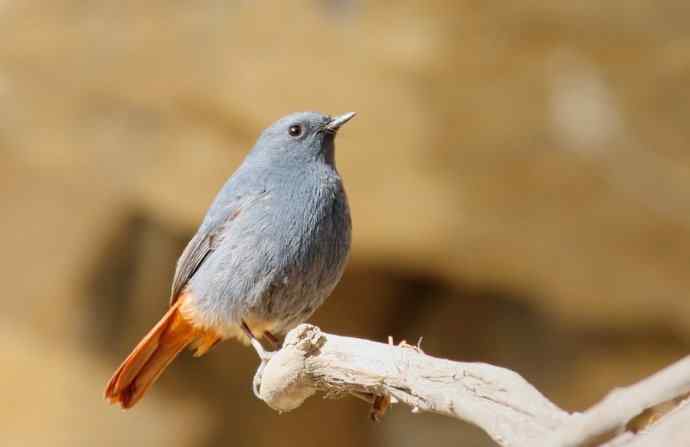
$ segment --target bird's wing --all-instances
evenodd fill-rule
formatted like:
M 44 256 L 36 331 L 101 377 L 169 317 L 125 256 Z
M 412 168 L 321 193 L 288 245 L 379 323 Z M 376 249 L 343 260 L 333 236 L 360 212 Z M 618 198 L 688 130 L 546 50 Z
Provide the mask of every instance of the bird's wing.
M 174 304 L 180 294 L 185 286 L 207 257 L 215 250 L 219 243 L 222 235 L 222 231 L 229 222 L 236 218 L 240 211 L 237 209 L 221 220 L 214 225 L 209 225 L 200 229 L 195 236 L 191 239 L 178 260 L 172 286 L 170 301 L 170 305 Z

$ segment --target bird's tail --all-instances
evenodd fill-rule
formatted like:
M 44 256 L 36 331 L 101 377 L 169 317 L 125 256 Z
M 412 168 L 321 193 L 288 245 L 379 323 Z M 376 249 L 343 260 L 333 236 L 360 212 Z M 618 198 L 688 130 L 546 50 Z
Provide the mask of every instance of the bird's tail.
M 122 408 L 127 409 L 135 405 L 166 368 L 184 348 L 191 344 L 197 349 L 195 355 L 201 355 L 221 339 L 212 332 L 197 327 L 181 314 L 180 307 L 185 300 L 185 296 L 181 296 L 161 319 L 138 344 L 115 372 L 107 385 L 104 397 L 112 403 L 118 403 Z

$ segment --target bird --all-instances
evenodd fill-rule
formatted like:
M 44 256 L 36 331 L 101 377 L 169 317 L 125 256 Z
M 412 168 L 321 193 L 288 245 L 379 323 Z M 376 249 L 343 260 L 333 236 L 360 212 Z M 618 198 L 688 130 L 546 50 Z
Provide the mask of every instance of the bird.
M 333 117 L 317 112 L 299 112 L 283 117 L 262 131 L 255 144 L 243 161 L 218 192 L 197 231 L 179 257 L 173 279 L 168 310 L 134 348 L 111 377 L 105 389 L 105 399 L 126 409 L 133 407 L 182 350 L 189 347 L 196 357 L 203 355 L 219 342 L 232 338 L 253 346 L 264 365 L 273 352 L 265 349 L 260 340 L 265 339 L 275 347 L 278 337 L 307 320 L 332 292 L 342 277 L 349 256 L 351 241 L 351 216 L 347 197 L 340 174 L 336 168 L 334 139 L 339 129 L 356 115 L 352 112 Z

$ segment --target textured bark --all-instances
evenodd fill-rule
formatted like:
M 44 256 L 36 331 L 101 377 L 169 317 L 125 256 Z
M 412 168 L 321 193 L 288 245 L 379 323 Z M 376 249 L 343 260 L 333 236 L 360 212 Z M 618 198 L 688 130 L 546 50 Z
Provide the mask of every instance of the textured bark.
M 646 446 L 657 445 L 658 439 L 670 440 L 663 445 L 680 445 L 673 440 L 686 439 L 688 429 L 679 421 L 689 410 L 683 404 L 662 419 L 665 423 L 655 423 L 643 433 L 623 433 L 611 440 L 629 421 L 647 408 L 686 393 L 690 388 L 690 358 L 686 358 L 633 386 L 616 390 L 598 404 L 582 414 L 570 414 L 557 407 L 518 374 L 510 370 L 482 363 L 455 362 L 426 355 L 419 348 L 405 344 L 395 345 L 323 333 L 315 326 L 301 325 L 288 334 L 282 347 L 257 373 L 254 381 L 260 385 L 259 396 L 272 408 L 281 412 L 293 410 L 319 390 L 332 397 L 347 394 L 387 396 L 392 402 L 407 404 L 415 412 L 423 411 L 437 413 L 466 421 L 482 428 L 500 446 L 574 446 L 597 445 L 608 440 L 610 446 L 625 445 Z

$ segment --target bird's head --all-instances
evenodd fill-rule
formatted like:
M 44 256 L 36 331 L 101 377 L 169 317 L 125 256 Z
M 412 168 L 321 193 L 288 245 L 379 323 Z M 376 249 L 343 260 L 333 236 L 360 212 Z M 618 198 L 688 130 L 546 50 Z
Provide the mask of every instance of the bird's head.
M 282 160 L 289 162 L 306 163 L 316 161 L 334 165 L 334 138 L 341 126 L 354 117 L 356 113 L 347 113 L 339 116 L 333 117 L 316 112 L 300 112 L 283 117 L 264 130 L 260 136 L 253 150 L 256 156 L 274 161 Z

